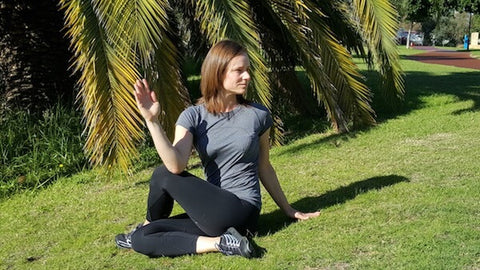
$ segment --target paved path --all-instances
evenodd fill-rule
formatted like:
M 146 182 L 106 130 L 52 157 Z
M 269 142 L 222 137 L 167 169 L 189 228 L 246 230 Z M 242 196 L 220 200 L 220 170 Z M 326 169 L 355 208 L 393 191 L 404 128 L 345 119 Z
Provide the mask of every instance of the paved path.
M 419 46 L 414 48 L 427 51 L 425 52 L 413 55 L 407 56 L 407 59 L 414 60 L 426 63 L 435 64 L 454 66 L 458 67 L 474 69 L 480 70 L 480 59 L 475 58 L 471 57 L 470 52 L 463 52 L 448 50 L 444 50 L 437 48 L 425 46 Z

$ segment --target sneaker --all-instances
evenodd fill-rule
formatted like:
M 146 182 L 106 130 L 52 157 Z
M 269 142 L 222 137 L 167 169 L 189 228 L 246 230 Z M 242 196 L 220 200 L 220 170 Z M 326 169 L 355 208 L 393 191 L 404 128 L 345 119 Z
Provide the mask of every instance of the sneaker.
M 119 234 L 115 236 L 115 242 L 118 248 L 130 249 L 132 248 L 131 237 L 133 233 L 141 227 L 144 225 L 141 223 L 140 223 L 133 229 L 128 233 L 126 234 Z
M 220 240 L 219 244 L 216 244 L 216 248 L 225 255 L 237 255 L 242 256 L 246 258 L 252 258 L 254 250 L 253 247 L 247 238 L 243 236 L 234 228 L 230 227 L 225 233 L 220 236 Z

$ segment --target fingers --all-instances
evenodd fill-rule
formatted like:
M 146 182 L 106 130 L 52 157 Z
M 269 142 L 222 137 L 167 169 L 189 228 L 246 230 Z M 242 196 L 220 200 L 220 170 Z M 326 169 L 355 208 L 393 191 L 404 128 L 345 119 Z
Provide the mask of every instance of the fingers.
M 151 98 L 153 102 L 157 102 L 158 101 L 156 95 L 157 94 L 153 91 L 151 91 L 150 94 Z
M 146 79 L 142 79 L 141 82 L 143 83 L 144 87 L 144 89 L 148 92 L 150 92 L 151 91 L 149 87 L 148 83 Z
M 295 218 L 297 218 L 299 220 L 307 220 L 311 218 L 318 217 L 320 215 L 320 211 L 316 211 L 318 212 L 307 213 L 297 212 L 295 214 Z
M 135 92 L 140 92 L 141 86 L 142 88 L 142 84 L 139 80 L 135 80 L 137 81 L 134 83 L 134 86 Z
M 310 218 L 308 215 L 301 213 L 303 214 L 300 214 L 297 218 L 297 219 L 302 220 L 306 220 Z
M 146 79 L 137 79 L 134 85 L 135 92 L 139 94 L 148 94 L 150 93 L 150 89 L 148 83 Z

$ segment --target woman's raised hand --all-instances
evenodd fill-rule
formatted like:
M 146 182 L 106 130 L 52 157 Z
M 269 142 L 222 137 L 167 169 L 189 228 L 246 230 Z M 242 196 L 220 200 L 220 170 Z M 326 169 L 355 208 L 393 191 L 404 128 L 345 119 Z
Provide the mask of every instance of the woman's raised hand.
M 157 121 L 160 113 L 160 105 L 157 99 L 154 91 L 151 91 L 147 82 L 145 78 L 141 80 L 137 80 L 133 87 L 135 88 L 134 95 L 140 112 L 146 121 Z

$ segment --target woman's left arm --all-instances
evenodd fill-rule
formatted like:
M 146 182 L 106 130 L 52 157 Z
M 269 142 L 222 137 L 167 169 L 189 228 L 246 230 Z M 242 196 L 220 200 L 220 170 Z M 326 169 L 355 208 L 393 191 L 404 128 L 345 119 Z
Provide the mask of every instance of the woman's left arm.
M 285 195 L 281 187 L 274 169 L 270 162 L 269 157 L 269 152 L 270 148 L 269 141 L 269 135 L 270 131 L 269 129 L 263 133 L 260 138 L 259 168 L 259 176 L 262 183 L 265 188 L 270 195 L 279 207 L 284 211 L 287 216 L 300 220 L 304 220 L 308 219 L 312 217 L 317 217 L 320 213 L 319 211 L 310 213 L 304 213 L 299 211 L 295 209 L 289 204 Z

